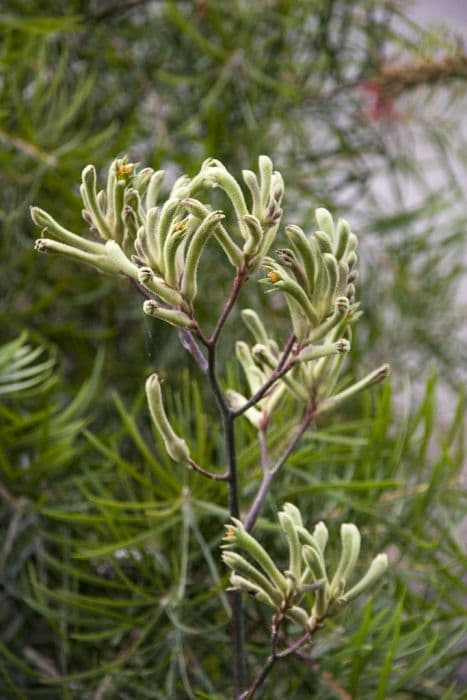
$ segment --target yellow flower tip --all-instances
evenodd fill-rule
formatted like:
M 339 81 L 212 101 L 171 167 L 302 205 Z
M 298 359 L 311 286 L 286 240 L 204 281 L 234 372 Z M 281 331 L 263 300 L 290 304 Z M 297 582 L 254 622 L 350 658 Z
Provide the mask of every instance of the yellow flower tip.
M 235 539 L 235 534 L 234 530 L 232 526 L 228 525 L 227 527 L 226 525 L 226 530 L 225 539 L 231 541 Z
M 182 233 L 186 231 L 188 222 L 186 218 L 176 224 L 173 229 L 174 233 L 178 233 L 180 232 Z
M 271 271 L 267 273 L 267 276 L 269 279 L 273 284 L 276 283 L 281 280 L 281 277 L 278 272 L 274 271 Z
M 119 177 L 124 177 L 133 173 L 136 167 L 136 164 L 130 164 L 132 163 L 126 164 L 123 163 L 119 165 L 117 169 L 117 173 Z

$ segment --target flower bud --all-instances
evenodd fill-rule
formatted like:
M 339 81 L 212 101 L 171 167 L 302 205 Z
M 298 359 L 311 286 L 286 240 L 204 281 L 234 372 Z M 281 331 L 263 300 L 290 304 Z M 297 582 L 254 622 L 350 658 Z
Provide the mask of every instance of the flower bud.
M 168 454 L 173 460 L 188 462 L 190 459 L 190 452 L 186 443 L 183 439 L 177 436 L 169 422 L 163 404 L 159 378 L 157 374 L 153 374 L 146 380 L 146 395 L 151 416 L 154 423 L 163 441 Z
M 337 354 L 347 353 L 350 349 L 350 344 L 346 339 L 341 339 L 333 343 L 327 343 L 323 345 L 312 345 L 305 347 L 296 360 L 299 362 L 304 361 L 313 361 L 322 357 Z
M 378 582 L 387 570 L 388 566 L 388 560 L 386 554 L 378 554 L 373 560 L 367 572 L 361 580 L 357 584 L 347 591 L 344 594 L 341 598 L 344 602 L 349 602 L 367 590 Z
M 126 256 L 116 241 L 110 240 L 105 243 L 105 249 L 108 256 L 118 270 L 132 279 L 138 279 L 138 269 Z
M 331 241 L 327 233 L 323 231 L 319 230 L 313 233 L 313 238 L 316 242 L 321 253 L 325 253 L 332 254 L 332 248 Z
M 258 161 L 260 177 L 261 203 L 264 210 L 267 207 L 270 199 L 271 182 L 273 170 L 273 164 L 270 158 L 264 155 L 260 155 Z
M 206 168 L 203 172 L 205 179 L 205 183 L 209 186 L 214 187 L 218 186 L 222 188 L 229 198 L 233 206 L 242 237 L 247 240 L 248 232 L 243 216 L 248 215 L 248 211 L 242 191 L 239 185 L 230 173 L 223 167 L 215 166 Z
M 97 200 L 97 178 L 96 171 L 93 165 L 87 165 L 82 172 L 82 184 L 80 188 L 81 195 L 86 208 L 90 213 L 92 217 L 94 226 L 102 237 L 103 239 L 111 239 L 111 232 L 105 220 L 103 212 Z
M 56 239 L 61 242 L 91 253 L 102 254 L 103 250 L 103 244 L 88 240 L 74 233 L 63 227 L 49 214 L 38 207 L 31 207 L 30 210 L 32 220 L 38 226 L 46 230 Z
M 248 235 L 245 245 L 243 247 L 244 254 L 249 257 L 253 256 L 257 251 L 262 241 L 263 235 L 263 230 L 259 220 L 254 216 L 249 214 L 242 217 L 247 227 Z
M 224 538 L 222 548 L 227 549 L 237 547 L 241 549 L 251 556 L 263 570 L 275 586 L 285 594 L 288 586 L 286 579 L 277 568 L 269 555 L 256 539 L 247 532 L 240 520 L 232 517 L 232 524 L 226 525 L 226 534 Z
M 217 225 L 213 230 L 213 234 L 216 239 L 224 251 L 230 263 L 235 267 L 240 267 L 243 262 L 243 254 L 239 247 L 235 244 L 230 235 L 222 224 L 219 221 Z M 195 217 L 201 221 L 205 219 L 210 213 L 210 209 L 199 201 L 193 198 L 187 198 L 182 200 L 182 205 Z
M 287 539 L 289 550 L 289 570 L 292 575 L 295 582 L 299 582 L 301 575 L 301 547 L 294 522 L 291 516 L 287 512 L 281 511 L 278 516 L 281 528 L 285 534 Z
M 337 226 L 337 242 L 335 256 L 337 260 L 341 260 L 344 257 L 347 247 L 351 231 L 348 222 L 343 219 L 339 219 Z
M 334 225 L 333 218 L 331 214 L 327 209 L 323 208 L 317 208 L 315 211 L 315 217 L 319 227 L 321 231 L 327 235 L 328 239 L 332 241 L 334 238 Z
M 333 409 L 341 403 L 383 380 L 390 375 L 390 367 L 387 363 L 380 367 L 366 376 L 361 380 L 339 393 L 323 401 L 319 406 L 316 415 L 320 415 L 323 413 Z
M 250 581 L 263 590 L 276 605 L 280 605 L 282 598 L 280 590 L 275 587 L 268 578 L 237 552 L 227 551 L 222 552 L 222 559 L 226 565 L 234 571 Z
M 230 582 L 233 588 L 233 589 L 245 591 L 247 593 L 253 595 L 261 602 L 273 608 L 277 607 L 271 597 L 262 588 L 252 581 L 233 572 L 230 577 Z
M 146 266 L 138 269 L 138 279 L 141 284 L 154 293 L 163 301 L 174 306 L 178 306 L 183 303 L 183 299 L 180 293 L 175 289 L 171 287 L 160 277 L 156 276 L 150 267 Z
M 327 586 L 327 577 L 323 558 L 319 550 L 312 546 L 308 545 L 304 545 L 302 549 L 303 558 L 315 583 L 322 582 L 322 585 L 315 591 L 315 601 L 312 612 L 321 618 L 325 616 L 327 609 L 328 601 Z
M 143 304 L 143 311 L 148 315 L 157 318 L 177 327 L 194 330 L 197 326 L 195 321 L 182 311 L 171 309 L 167 309 L 157 304 L 157 302 L 153 300 L 146 300 Z
M 339 596 L 343 591 L 347 581 L 350 577 L 355 567 L 360 552 L 361 540 L 361 536 L 356 526 L 352 524 L 346 523 L 341 526 L 341 555 L 334 575 L 330 585 L 330 596 L 333 597 Z
M 294 225 L 286 227 L 286 234 L 295 252 L 301 258 L 308 284 L 308 292 L 313 291 L 314 287 L 317 261 L 315 260 L 313 248 L 304 232 L 300 227 Z
M 283 510 L 291 519 L 293 523 L 295 528 L 303 527 L 303 523 L 301 513 L 299 509 L 292 503 L 286 502 L 283 506 Z
M 199 261 L 204 247 L 210 235 L 221 220 L 225 218 L 224 212 L 219 211 L 214 211 L 209 214 L 199 226 L 193 235 L 188 247 L 185 260 L 185 269 L 184 267 L 181 289 L 183 295 L 188 301 L 193 301 L 197 293 L 197 274 Z
M 41 239 L 36 239 L 35 246 L 35 251 L 45 253 L 55 253 L 64 255 L 83 263 L 88 264 L 96 268 L 100 271 L 107 274 L 114 274 L 119 271 L 113 262 L 109 259 L 107 255 L 100 255 L 87 252 L 52 239 Z
M 154 172 L 150 179 L 146 195 L 146 209 L 149 210 L 153 208 L 157 205 L 158 196 L 165 175 L 165 171 L 161 170 L 161 171 Z
M 252 197 L 252 212 L 255 217 L 260 218 L 262 214 L 263 207 L 261 201 L 261 193 L 260 188 L 256 174 L 252 171 L 248 170 L 242 170 L 242 177 L 250 192 Z
M 232 410 L 237 411 L 243 408 L 247 400 L 244 396 L 232 390 L 227 390 L 226 397 L 229 405 Z M 251 407 L 244 412 L 245 416 L 256 429 L 259 430 L 263 417 L 263 412 L 254 407 Z
M 326 525 L 323 521 L 319 521 L 316 525 L 313 531 L 312 536 L 321 554 L 324 554 L 328 539 L 329 535 Z

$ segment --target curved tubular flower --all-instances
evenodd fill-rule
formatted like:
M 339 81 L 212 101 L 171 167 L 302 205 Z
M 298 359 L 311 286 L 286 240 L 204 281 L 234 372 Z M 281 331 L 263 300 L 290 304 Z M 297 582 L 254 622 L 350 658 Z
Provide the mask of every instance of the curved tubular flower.
M 222 559 L 232 572 L 230 581 L 233 588 L 250 592 L 261 602 L 290 618 L 306 630 L 329 617 L 336 615 L 343 607 L 376 584 L 383 576 L 388 566 L 387 555 L 379 554 L 374 558 L 366 574 L 353 586 L 347 589 L 347 584 L 355 568 L 360 553 L 361 537 L 355 525 L 345 522 L 341 527 L 341 556 L 331 581 L 328 577 L 324 554 L 329 534 L 324 523 L 318 523 L 312 533 L 304 527 L 301 512 L 292 504 L 286 503 L 278 515 L 280 530 L 288 543 L 289 553 L 289 567 L 282 573 L 267 552 L 252 535 L 248 534 L 239 520 L 233 518 L 233 525 L 228 524 L 222 547 L 225 551 L 235 547 L 236 552 L 224 551 Z M 293 609 L 294 615 L 286 614 Z M 248 561 L 244 555 L 253 561 Z

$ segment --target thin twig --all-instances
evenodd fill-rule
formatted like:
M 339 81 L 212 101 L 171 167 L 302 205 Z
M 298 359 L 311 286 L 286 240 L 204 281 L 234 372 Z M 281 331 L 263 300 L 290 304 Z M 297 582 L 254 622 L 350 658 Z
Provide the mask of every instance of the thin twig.
M 207 478 L 218 481 L 229 481 L 229 473 L 225 472 L 222 474 L 217 474 L 204 469 L 198 465 L 192 460 L 190 459 L 188 463 L 189 468 L 193 470 Z
M 306 633 L 286 649 L 281 652 L 275 653 L 276 659 L 281 659 L 285 658 L 299 650 L 302 646 L 310 640 L 311 631 L 307 631 Z
M 303 435 L 306 431 L 315 417 L 316 413 L 316 407 L 312 406 L 306 411 L 298 428 L 296 433 L 271 470 L 271 473 L 275 476 L 279 471 L 295 448 Z
M 236 301 L 241 288 L 246 278 L 247 272 L 246 268 L 239 268 L 236 273 L 231 292 L 217 321 L 214 329 L 208 342 L 213 345 L 216 343 L 227 319 Z
M 232 412 L 232 413 L 235 418 L 241 415 L 260 400 L 275 383 L 279 379 L 283 376 L 293 367 L 294 363 L 293 361 L 287 363 L 287 360 L 292 350 L 297 337 L 293 333 L 289 338 L 276 368 L 268 379 L 252 396 L 245 404 L 238 409 Z
M 295 448 L 315 417 L 315 408 L 313 407 L 306 411 L 301 421 L 295 434 L 273 467 L 264 472 L 262 480 L 256 495 L 244 521 L 244 526 L 247 531 L 251 531 L 259 515 L 261 509 L 274 479 Z
M 260 445 L 261 457 L 261 463 L 264 475 L 269 471 L 269 459 L 267 441 L 267 426 L 262 425 L 258 432 L 258 437 Z
M 318 625 L 318 621 L 298 639 L 291 645 L 281 652 L 276 650 L 278 633 L 282 618 L 275 625 L 273 621 L 273 630 L 271 642 L 271 653 L 268 657 L 259 673 L 249 688 L 240 696 L 240 700 L 252 700 L 256 692 L 263 683 L 271 671 L 276 661 L 286 658 L 300 650 L 300 648 L 310 641 L 312 636 Z
M 237 273 L 231 294 L 221 314 L 210 339 L 206 339 L 199 331 L 200 340 L 206 345 L 208 353 L 208 376 L 211 388 L 215 398 L 222 421 L 228 472 L 229 494 L 229 511 L 231 516 L 238 518 L 240 514 L 237 459 L 237 454 L 235 440 L 235 432 L 234 417 L 227 403 L 217 378 L 216 369 L 216 358 L 217 342 L 223 326 L 238 295 L 243 278 Z M 231 626 L 232 648 L 232 680 L 234 699 L 238 699 L 247 682 L 243 604 L 241 591 L 230 591 L 228 597 L 232 613 Z
M 179 337 L 182 347 L 191 354 L 198 365 L 203 374 L 208 374 L 208 361 L 196 341 L 191 331 L 187 329 L 179 329 Z

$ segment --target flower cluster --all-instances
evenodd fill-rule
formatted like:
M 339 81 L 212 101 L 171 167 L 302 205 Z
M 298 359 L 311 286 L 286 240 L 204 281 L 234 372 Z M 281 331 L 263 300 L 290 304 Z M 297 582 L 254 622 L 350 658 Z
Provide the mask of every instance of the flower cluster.
M 374 585 L 382 577 L 388 566 L 386 554 L 378 554 L 372 561 L 366 574 L 352 586 L 348 586 L 360 554 L 361 537 L 356 525 L 343 523 L 340 530 L 341 542 L 340 558 L 332 576 L 328 574 L 325 559 L 325 551 L 328 540 L 328 530 L 323 522 L 319 522 L 312 532 L 305 528 L 300 511 L 292 504 L 286 503 L 278 516 L 281 531 L 287 540 L 289 555 L 288 569 L 280 571 L 262 545 L 247 531 L 239 520 L 232 518 L 233 524 L 227 524 L 227 532 L 223 541 L 223 560 L 232 571 L 230 581 L 233 588 L 253 594 L 256 599 L 274 609 L 283 616 L 307 630 L 315 628 L 316 623 L 336 614 L 344 606 Z M 248 555 L 249 560 L 237 551 L 231 549 L 239 550 Z M 308 603 L 309 595 L 313 600 Z
M 251 171 L 243 171 L 243 178 L 251 194 L 251 208 L 247 206 L 241 187 L 220 161 L 208 158 L 194 178 L 183 176 L 176 180 L 164 204 L 157 204 L 165 173 L 147 168 L 138 171 L 139 164 L 129 163 L 127 157 L 114 160 L 110 168 L 105 189 L 98 191 L 96 169 L 90 164 L 83 170 L 80 191 L 84 206 L 82 215 L 95 239 L 82 237 L 64 228 L 49 214 L 36 206 L 31 209 L 32 219 L 52 238 L 41 237 L 36 242 L 36 249 L 41 252 L 60 253 L 93 266 L 103 273 L 123 274 L 139 283 L 154 296 L 143 304 L 145 312 L 178 327 L 195 328 L 192 303 L 197 294 L 198 265 L 205 246 L 210 237 L 215 239 L 232 265 L 246 273 L 258 269 L 276 236 L 282 213 L 280 205 L 284 189 L 282 176 L 273 169 L 272 161 L 267 156 L 259 156 L 259 177 Z M 237 243 L 222 223 L 226 216 L 223 211 L 212 211 L 210 206 L 195 197 L 199 190 L 219 187 L 226 194 L 235 216 L 235 237 L 244 240 Z
M 336 387 L 351 340 L 351 325 L 359 316 L 354 284 L 357 279 L 357 238 L 346 221 L 340 219 L 335 226 L 331 213 L 324 209 L 315 210 L 319 230 L 307 235 L 297 226 L 287 226 L 286 233 L 291 247 L 278 249 L 275 260 L 267 255 L 276 237 L 282 214 L 283 180 L 267 156 L 259 156 L 258 174 L 246 169 L 241 175 L 249 193 L 248 202 L 239 183 L 218 159 L 207 159 L 193 178 L 183 175 L 174 184 L 164 202 L 159 202 L 164 173 L 129 162 L 127 157 L 115 159 L 110 167 L 105 188 L 99 191 L 95 166 L 84 167 L 80 191 L 84 207 L 82 213 L 92 237 L 83 237 L 61 226 L 51 215 L 37 207 L 32 207 L 32 219 L 43 231 L 36 243 L 37 251 L 63 254 L 90 265 L 105 273 L 125 275 L 139 285 L 148 297 L 143 305 L 145 313 L 202 337 L 195 315 L 193 304 L 198 292 L 200 261 L 207 242 L 213 238 L 243 280 L 262 266 L 268 272 L 265 281 L 273 291 L 282 290 L 290 312 L 293 335 L 287 359 L 274 338 L 267 332 L 257 314 L 252 309 L 243 309 L 242 317 L 253 337 L 253 346 L 241 341 L 236 344 L 236 355 L 243 368 L 252 397 L 270 381 L 269 389 L 252 402 L 245 415 L 258 428 L 265 425 L 283 397 L 288 393 L 316 416 L 387 376 L 390 367 L 384 365 L 353 385 L 336 394 Z M 151 380 L 147 393 L 154 423 L 168 445 L 175 444 L 163 407 L 159 384 Z M 229 201 L 226 211 L 216 210 L 201 200 L 203 191 L 219 188 Z M 227 394 L 231 410 L 240 414 L 248 399 L 233 390 Z M 185 449 L 178 448 L 169 452 L 186 458 Z

